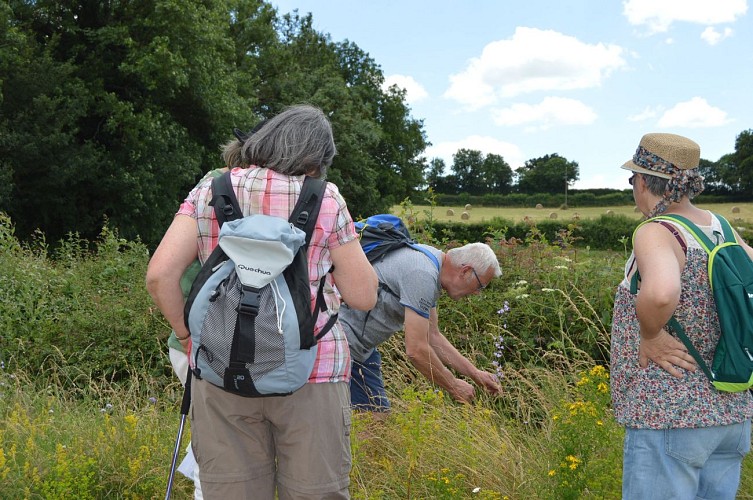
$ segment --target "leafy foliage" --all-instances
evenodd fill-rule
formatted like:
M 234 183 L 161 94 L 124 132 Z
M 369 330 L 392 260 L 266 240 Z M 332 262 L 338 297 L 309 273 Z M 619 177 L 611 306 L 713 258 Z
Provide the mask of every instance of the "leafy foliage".
M 91 377 L 118 381 L 127 377 L 130 369 L 137 366 L 152 375 L 165 374 L 165 369 L 159 337 L 166 338 L 169 328 L 153 306 L 143 284 L 148 257 L 146 249 L 140 242 L 127 242 L 105 226 L 92 254 L 88 249 L 89 243 L 71 234 L 49 258 L 45 240 L 39 235 L 33 244 L 23 245 L 16 240 L 10 220 L 3 214 L 0 218 L 0 296 L 0 361 L 33 373 L 49 373 L 54 367 L 67 389 L 80 388 Z
M 305 102 L 317 105 L 330 114 L 339 151 L 329 175 L 349 200 L 358 200 L 355 215 L 382 212 L 424 184 L 422 151 L 427 147 L 422 123 L 410 117 L 403 90 L 380 88 L 384 80 L 380 67 L 352 42 L 333 43 L 328 36 L 314 30 L 311 16 L 286 15 L 281 19 L 270 5 L 260 0 L 211 0 L 200 2 L 185 0 L 137 0 L 130 2 L 72 2 L 11 0 L 0 4 L 0 21 L 5 29 L 0 37 L 0 200 L 0 209 L 11 215 L 22 239 L 39 229 L 54 243 L 71 231 L 93 240 L 106 219 L 128 239 L 139 237 L 151 247 L 158 242 L 180 202 L 203 173 L 220 165 L 219 146 L 232 138 L 232 127 L 249 128 L 261 118 L 275 115 L 287 105 Z
M 518 192 L 530 194 L 537 193 L 559 193 L 565 190 L 566 186 L 579 179 L 579 167 L 577 162 L 568 160 L 555 153 L 526 161 L 524 165 L 515 171 L 518 177 L 517 188 Z
M 360 499 L 399 498 L 619 498 L 622 433 L 610 412 L 608 393 L 609 378 L 602 361 L 612 296 L 625 257 L 611 252 L 587 252 L 573 247 L 573 233 L 563 233 L 555 245 L 532 228 L 525 244 L 503 238 L 500 232 L 489 235 L 502 264 L 504 274 L 479 295 L 456 302 L 443 297 L 440 307 L 441 329 L 462 352 L 482 368 L 497 372 L 504 390 L 497 398 L 480 393 L 473 405 L 459 405 L 435 388 L 409 364 L 399 335 L 383 344 L 384 372 L 393 405 L 393 414 L 378 422 L 356 413 L 351 436 L 352 453 L 351 496 Z M 43 237 L 30 244 L 20 244 L 6 215 L 0 216 L 0 420 L 0 481 L 8 498 L 153 498 L 163 494 L 177 424 L 181 387 L 166 367 L 164 339 L 169 328 L 153 309 L 142 284 L 147 257 L 143 244 L 123 240 L 107 227 L 90 252 L 90 244 L 72 235 L 50 258 Z M 750 498 L 753 458 L 744 459 L 740 498 Z M 190 496 L 193 484 L 179 475 L 175 482 L 176 494 Z

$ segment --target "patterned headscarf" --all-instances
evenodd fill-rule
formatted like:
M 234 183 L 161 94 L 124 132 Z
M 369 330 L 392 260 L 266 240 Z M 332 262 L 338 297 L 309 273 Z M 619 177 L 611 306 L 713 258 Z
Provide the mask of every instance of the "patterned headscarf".
M 685 137 L 674 134 L 664 133 L 650 133 L 644 135 L 632 159 L 624 164 L 623 168 L 646 175 L 650 175 L 667 179 L 666 189 L 658 203 L 649 213 L 649 218 L 664 212 L 671 203 L 678 202 L 685 196 L 692 199 L 703 191 L 704 187 L 703 178 L 698 171 L 700 156 L 700 148 L 697 143 Z
M 671 176 L 668 180 L 662 199 L 655 205 L 648 215 L 649 218 L 662 214 L 672 202 L 678 202 L 685 196 L 692 200 L 704 190 L 704 179 L 699 173 L 697 168 L 691 169 L 681 169 L 660 157 L 639 146 L 632 160 L 634 164 L 645 168 L 650 171 L 663 173 Z

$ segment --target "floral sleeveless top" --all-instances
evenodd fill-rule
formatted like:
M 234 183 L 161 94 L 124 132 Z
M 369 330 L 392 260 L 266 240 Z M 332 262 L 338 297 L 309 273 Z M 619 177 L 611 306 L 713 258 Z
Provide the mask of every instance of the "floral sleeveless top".
M 687 371 L 682 379 L 674 377 L 652 362 L 643 370 L 638 363 L 639 325 L 635 308 L 636 296 L 630 293 L 630 278 L 635 267 L 635 258 L 632 254 L 625 265 L 625 276 L 617 289 L 614 306 L 611 336 L 611 383 L 612 401 L 617 421 L 628 427 L 655 429 L 707 427 L 737 423 L 753 417 L 753 395 L 748 391 L 733 393 L 720 392 L 713 387 L 700 368 L 693 373 Z M 708 255 L 682 226 L 669 222 L 683 235 L 687 245 L 686 262 L 682 275 L 682 286 L 679 304 L 674 315 L 707 364 L 711 365 L 715 347 L 721 332 L 707 272 Z M 712 217 L 712 226 L 699 226 L 711 239 L 722 238 L 720 225 L 716 217 Z M 667 332 L 675 335 L 667 325 Z

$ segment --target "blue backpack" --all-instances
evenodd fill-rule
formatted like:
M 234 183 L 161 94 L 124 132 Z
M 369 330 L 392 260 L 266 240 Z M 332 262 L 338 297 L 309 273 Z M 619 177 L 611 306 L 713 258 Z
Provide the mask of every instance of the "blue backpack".
M 409 231 L 401 219 L 393 214 L 378 214 L 354 223 L 359 236 L 360 243 L 368 259 L 372 264 L 376 261 L 383 258 L 385 254 L 402 247 L 408 247 L 425 254 L 439 270 L 440 266 L 437 258 L 428 250 L 420 246 L 412 239 Z

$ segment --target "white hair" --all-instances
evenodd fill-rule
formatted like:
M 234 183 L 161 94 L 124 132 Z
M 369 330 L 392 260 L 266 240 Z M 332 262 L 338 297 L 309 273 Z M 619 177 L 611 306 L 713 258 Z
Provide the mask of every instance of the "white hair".
M 494 270 L 494 277 L 499 277 L 502 273 L 497 258 L 493 250 L 487 244 L 481 243 L 471 243 L 461 247 L 453 248 L 446 252 L 447 257 L 454 265 L 469 265 L 475 269 L 478 273 L 486 274 L 490 268 Z

